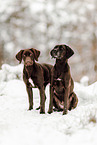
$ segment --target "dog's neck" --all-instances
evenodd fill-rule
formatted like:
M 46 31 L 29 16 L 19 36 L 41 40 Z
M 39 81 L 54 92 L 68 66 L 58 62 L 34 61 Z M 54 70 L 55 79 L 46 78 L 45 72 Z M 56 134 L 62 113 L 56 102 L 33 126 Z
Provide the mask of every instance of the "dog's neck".
M 62 76 L 60 75 L 64 75 L 62 74 L 66 72 L 69 70 L 68 61 L 69 60 L 63 59 L 62 60 L 56 59 L 56 63 L 55 63 L 54 67 L 56 71 L 55 76 L 57 78 Z
M 24 66 L 25 71 L 26 70 L 28 77 L 29 78 L 34 74 L 35 70 L 35 62 L 33 65 L 29 66 Z
M 55 63 L 56 68 L 61 69 L 59 70 L 65 69 L 68 61 L 65 59 L 56 59 L 56 65 Z

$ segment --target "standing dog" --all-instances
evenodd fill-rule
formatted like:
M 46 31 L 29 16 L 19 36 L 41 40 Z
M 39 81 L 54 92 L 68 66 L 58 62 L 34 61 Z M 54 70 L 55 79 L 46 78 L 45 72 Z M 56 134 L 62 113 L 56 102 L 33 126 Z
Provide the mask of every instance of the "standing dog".
M 74 53 L 74 52 L 69 46 L 65 45 L 59 45 L 55 46 L 53 50 L 50 53 L 53 58 L 56 58 L 56 62 L 52 70 L 51 75 L 51 91 L 50 100 L 49 109 L 48 113 L 52 113 L 53 109 L 53 105 L 59 110 L 63 110 L 63 115 L 66 114 L 67 114 L 67 110 L 70 110 L 76 107 L 78 102 L 78 99 L 75 93 L 73 92 L 74 84 L 73 80 L 70 73 L 70 68 L 68 64 L 68 60 Z
M 38 58 L 40 54 L 40 51 L 33 48 L 29 49 L 27 49 L 19 51 L 16 55 L 16 59 L 21 63 L 22 59 L 24 63 L 23 75 L 23 79 L 26 85 L 27 93 L 28 93 L 29 103 L 29 110 L 33 109 L 33 94 L 32 89 L 33 87 L 37 87 L 39 89 L 40 93 L 40 113 L 45 113 L 45 98 L 46 100 L 45 92 L 45 88 L 50 81 L 50 77 L 51 71 L 52 66 L 47 64 L 40 64 L 35 62 L 38 61 Z M 32 86 L 31 81 L 33 81 L 34 85 L 35 86 Z

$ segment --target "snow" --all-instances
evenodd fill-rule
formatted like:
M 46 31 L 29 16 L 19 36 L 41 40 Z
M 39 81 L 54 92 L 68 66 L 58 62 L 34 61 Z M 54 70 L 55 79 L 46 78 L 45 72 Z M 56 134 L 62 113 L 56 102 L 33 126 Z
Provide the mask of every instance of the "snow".
M 79 101 L 77 108 L 71 111 L 68 111 L 68 114 L 63 116 L 61 112 L 54 112 L 51 114 L 47 114 L 49 103 L 49 85 L 47 86 L 46 91 L 47 100 L 46 101 L 46 114 L 39 114 L 39 110 L 35 110 L 39 105 L 39 93 L 38 89 L 33 89 L 34 91 L 34 109 L 30 111 L 26 110 L 28 109 L 28 99 L 25 85 L 22 79 L 20 79 L 21 77 L 19 79 L 15 77 L 18 71 L 19 72 L 21 76 L 22 69 L 22 65 L 14 66 L 13 67 L 6 64 L 5 63 L 0 71 L 0 72 L 3 71 L 2 76 L 6 76 L 6 79 L 2 79 L 0 76 L 0 145 L 31 145 L 29 144 L 36 145 L 52 145 L 56 144 L 57 145 L 62 144 L 71 145 L 96 145 L 97 143 L 97 82 L 89 86 L 85 86 L 82 84 L 75 82 L 75 86 L 74 90 L 76 93 L 78 97 Z M 8 77 L 9 75 L 10 73 L 10 77 Z M 1 72 L 0 75 L 1 77 Z
M 80 83 L 84 85 L 84 86 L 88 86 L 89 82 L 89 80 L 88 76 L 83 76 L 80 81 Z
M 11 66 L 7 64 L 3 64 L 1 68 L 3 69 L 1 70 L 0 71 L 0 82 L 5 81 L 6 81 L 19 78 L 20 80 L 22 77 L 23 65 L 21 64 L 17 66 Z

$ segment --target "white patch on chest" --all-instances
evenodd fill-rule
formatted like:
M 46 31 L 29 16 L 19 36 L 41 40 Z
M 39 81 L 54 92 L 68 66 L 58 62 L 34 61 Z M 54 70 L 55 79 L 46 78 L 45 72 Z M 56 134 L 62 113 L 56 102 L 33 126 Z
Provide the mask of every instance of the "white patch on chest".
M 32 79 L 30 78 L 29 77 L 29 81 L 34 88 L 35 85 Z
M 63 80 L 59 78 L 56 80 L 61 81 Z

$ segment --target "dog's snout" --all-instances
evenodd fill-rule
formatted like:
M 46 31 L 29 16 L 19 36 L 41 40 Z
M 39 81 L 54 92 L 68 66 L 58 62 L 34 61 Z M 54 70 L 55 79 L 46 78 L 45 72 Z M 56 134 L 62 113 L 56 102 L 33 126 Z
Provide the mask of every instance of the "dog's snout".
M 31 61 L 31 58 L 30 57 L 26 57 L 25 61 Z
M 30 57 L 26 57 L 25 61 L 25 65 L 28 66 L 33 65 L 33 62 Z

